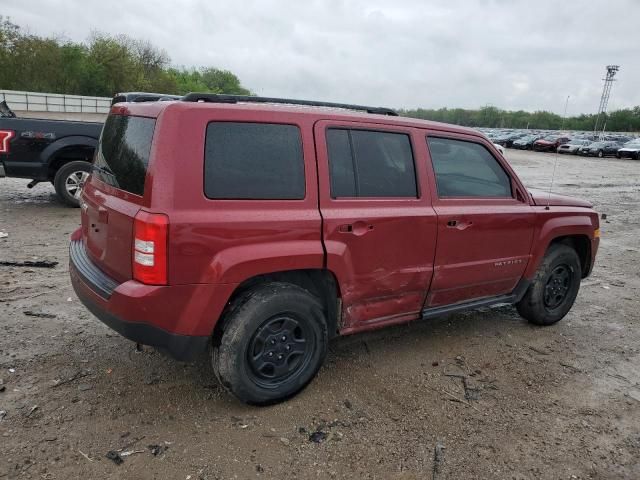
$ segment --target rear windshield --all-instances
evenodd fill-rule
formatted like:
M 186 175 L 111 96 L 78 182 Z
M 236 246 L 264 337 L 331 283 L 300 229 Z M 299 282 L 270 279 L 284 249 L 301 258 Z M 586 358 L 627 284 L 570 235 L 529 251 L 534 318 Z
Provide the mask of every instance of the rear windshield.
M 142 196 L 144 192 L 145 177 L 149 161 L 149 156 L 156 119 L 133 116 L 110 115 L 107 119 L 102 132 L 94 164 L 93 174 L 103 182 L 130 193 Z

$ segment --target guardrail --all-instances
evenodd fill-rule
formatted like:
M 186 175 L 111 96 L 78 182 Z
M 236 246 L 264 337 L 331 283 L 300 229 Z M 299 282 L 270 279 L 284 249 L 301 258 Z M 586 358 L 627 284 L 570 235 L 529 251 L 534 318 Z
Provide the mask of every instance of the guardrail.
M 107 97 L 97 97 L 31 92 L 7 90 L 0 90 L 0 101 L 6 101 L 10 108 L 15 111 L 53 112 L 74 113 L 93 113 L 108 114 L 111 103 L 111 98 Z

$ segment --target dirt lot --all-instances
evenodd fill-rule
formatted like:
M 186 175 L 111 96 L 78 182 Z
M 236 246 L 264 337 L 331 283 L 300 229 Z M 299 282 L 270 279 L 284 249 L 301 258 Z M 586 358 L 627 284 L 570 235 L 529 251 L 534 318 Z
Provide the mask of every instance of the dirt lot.
M 39 185 L 32 192 L 25 188 L 26 181 L 0 179 L 0 230 L 10 235 L 0 241 L 0 261 L 49 260 L 60 262 L 54 269 L 0 266 L 0 391 L 0 458 L 0 478 L 66 479 L 71 478 L 207 479 L 222 478 L 423 478 L 427 479 L 640 478 L 640 162 L 560 157 L 554 191 L 589 198 L 607 218 L 602 225 L 602 243 L 594 274 L 583 283 L 576 305 L 563 321 L 550 328 L 536 328 L 524 322 L 511 307 L 495 308 L 334 340 L 327 362 L 314 382 L 301 394 L 287 403 L 267 408 L 251 408 L 238 403 L 218 386 L 206 361 L 192 366 L 171 361 L 150 349 L 137 353 L 133 345 L 94 319 L 75 298 L 67 276 L 67 239 L 79 222 L 79 211 L 59 206 L 49 185 Z M 508 151 L 507 156 L 529 186 L 547 188 L 553 167 L 553 155 Z M 135 452 L 118 465 L 104 455 L 118 449 Z M 320 444 L 309 440 L 311 432 L 324 432 Z M 160 447 L 154 456 L 148 445 Z

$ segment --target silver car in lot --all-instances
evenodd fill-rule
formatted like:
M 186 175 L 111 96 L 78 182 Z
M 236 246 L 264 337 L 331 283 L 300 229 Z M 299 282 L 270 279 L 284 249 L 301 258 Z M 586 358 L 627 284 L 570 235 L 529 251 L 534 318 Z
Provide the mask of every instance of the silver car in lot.
M 640 160 L 640 139 L 635 139 L 626 143 L 617 151 L 616 156 L 618 158 L 629 158 L 633 159 Z
M 566 144 L 561 145 L 557 148 L 557 152 L 563 154 L 577 154 L 580 147 L 586 146 L 592 143 L 592 140 L 580 139 L 575 139 L 570 141 Z

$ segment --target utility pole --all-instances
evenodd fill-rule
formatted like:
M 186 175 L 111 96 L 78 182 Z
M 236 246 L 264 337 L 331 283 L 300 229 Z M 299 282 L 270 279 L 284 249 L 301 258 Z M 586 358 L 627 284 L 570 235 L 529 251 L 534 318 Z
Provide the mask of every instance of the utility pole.
M 594 127 L 594 136 L 603 134 L 606 123 L 606 115 L 608 103 L 613 82 L 615 81 L 614 78 L 620 67 L 617 65 L 608 65 L 606 68 L 607 71 L 606 76 L 603 80 L 604 84 L 603 90 L 598 110 Z M 603 122 L 602 133 L 598 133 L 601 121 L 602 118 Z

